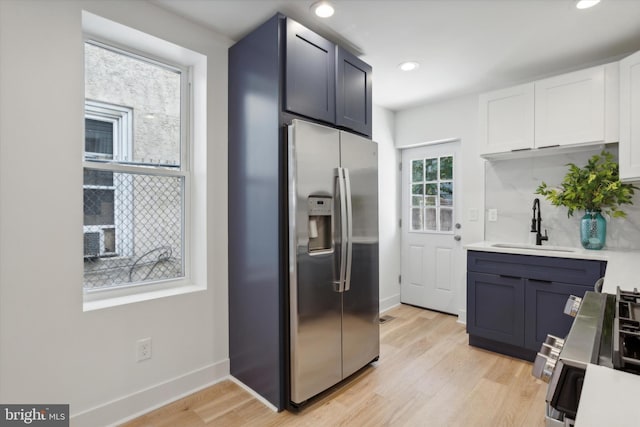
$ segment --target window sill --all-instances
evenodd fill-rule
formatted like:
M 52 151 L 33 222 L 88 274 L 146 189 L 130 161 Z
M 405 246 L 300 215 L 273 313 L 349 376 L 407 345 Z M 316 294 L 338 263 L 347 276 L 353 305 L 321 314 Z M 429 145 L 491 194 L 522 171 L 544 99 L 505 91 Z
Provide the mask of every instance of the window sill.
M 186 294 L 203 291 L 207 290 L 206 286 L 196 285 L 187 285 L 183 286 L 177 286 L 169 288 L 157 290 L 152 290 L 128 295 L 102 298 L 83 302 L 83 312 L 93 311 L 103 309 L 134 303 L 178 295 Z

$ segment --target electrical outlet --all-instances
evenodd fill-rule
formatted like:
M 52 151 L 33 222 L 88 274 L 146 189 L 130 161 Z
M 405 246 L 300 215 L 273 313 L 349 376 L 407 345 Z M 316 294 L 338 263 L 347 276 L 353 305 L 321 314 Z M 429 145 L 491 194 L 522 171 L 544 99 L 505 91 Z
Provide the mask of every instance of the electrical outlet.
M 477 208 L 472 208 L 468 209 L 468 214 L 467 216 L 469 221 L 472 222 L 477 222 L 479 217 L 479 212 Z
M 498 210 L 496 209 L 489 209 L 488 212 L 488 221 L 492 222 L 496 222 L 498 218 Z
M 139 339 L 136 344 L 136 360 L 139 362 L 145 360 L 150 359 L 152 355 L 152 342 L 150 337 Z

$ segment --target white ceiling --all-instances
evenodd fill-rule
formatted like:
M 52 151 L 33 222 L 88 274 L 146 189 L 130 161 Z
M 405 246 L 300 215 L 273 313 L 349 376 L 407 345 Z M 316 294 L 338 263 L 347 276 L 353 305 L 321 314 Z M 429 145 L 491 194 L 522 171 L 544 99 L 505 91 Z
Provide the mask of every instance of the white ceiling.
M 336 10 L 335 16 L 327 19 L 318 18 L 310 12 L 310 5 L 316 0 L 152 0 L 156 4 L 201 24 L 233 40 L 238 40 L 279 11 L 328 38 L 344 45 L 370 64 L 374 69 L 373 102 L 394 111 L 455 96 L 499 88 L 608 61 L 640 49 L 640 0 L 605 0 L 591 9 L 581 10 L 575 9 L 575 0 L 332 0 Z M 418 61 L 421 65 L 418 70 L 408 73 L 399 71 L 396 65 L 407 60 Z

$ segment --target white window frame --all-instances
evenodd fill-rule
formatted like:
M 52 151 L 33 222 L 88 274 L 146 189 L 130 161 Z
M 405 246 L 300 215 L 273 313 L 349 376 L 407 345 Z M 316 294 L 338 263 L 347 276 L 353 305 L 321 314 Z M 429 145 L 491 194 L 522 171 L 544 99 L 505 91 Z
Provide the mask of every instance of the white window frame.
M 180 166 L 164 165 L 140 164 L 132 161 L 133 131 L 133 112 L 124 107 L 93 100 L 85 100 L 85 106 L 88 110 L 84 117 L 114 122 L 114 136 L 113 159 L 105 159 L 98 155 L 91 158 L 83 157 L 83 168 L 94 170 L 168 177 L 183 177 L 182 200 L 182 252 L 180 256 L 182 260 L 182 276 L 176 278 L 119 284 L 96 289 L 82 289 L 86 300 L 92 300 L 91 295 L 105 293 L 114 295 L 127 294 L 129 288 L 164 289 L 186 284 L 191 276 L 190 243 L 191 228 L 189 224 L 191 200 L 190 190 L 191 186 L 190 151 L 191 99 L 192 73 L 190 67 L 178 64 L 129 47 L 94 36 L 86 35 L 84 42 L 176 72 L 180 74 L 181 95 L 180 104 Z M 118 231 L 118 215 L 115 215 L 117 252 L 119 256 L 130 256 L 133 250 L 133 245 L 126 242 Z
M 114 223 L 101 225 L 83 225 L 83 233 L 97 232 L 100 236 L 100 246 L 99 257 L 114 256 L 127 257 L 133 255 L 133 242 L 125 236 L 132 236 L 133 224 L 122 221 L 122 216 L 115 213 L 133 212 L 132 189 L 132 182 L 130 178 L 117 186 L 83 185 L 83 189 L 111 190 L 114 194 Z M 85 118 L 111 123 L 113 135 L 113 154 L 111 158 L 100 153 L 85 153 L 84 169 L 95 170 L 92 160 L 96 161 L 101 160 L 105 161 L 112 160 L 116 162 L 127 162 L 132 159 L 133 131 L 133 109 L 94 100 L 85 100 Z M 104 230 L 115 228 L 115 252 L 106 252 L 104 242 Z
M 183 280 L 178 280 L 139 287 L 130 287 L 83 294 L 82 311 L 101 310 L 128 304 L 207 290 L 210 271 L 208 242 L 211 234 L 208 230 L 211 206 L 208 202 L 208 194 L 212 192 L 207 187 L 210 159 L 208 152 L 208 102 L 211 92 L 209 85 L 222 89 L 216 82 L 210 82 L 208 69 L 215 66 L 209 64 L 205 51 L 192 50 L 189 46 L 181 46 L 136 29 L 83 10 L 82 15 L 82 28 L 86 38 L 105 42 L 113 46 L 121 46 L 132 52 L 140 52 L 167 63 L 172 63 L 189 69 L 189 87 L 183 111 L 189 108 L 189 120 L 186 126 L 182 128 L 186 135 L 182 149 L 185 154 L 182 158 L 182 166 L 189 169 L 192 178 L 185 182 L 184 224 L 185 244 L 183 249 L 185 254 L 185 276 Z M 81 272 L 77 282 L 82 283 Z M 96 167 L 100 167 L 101 163 L 96 163 Z
M 113 160 L 124 162 L 131 161 L 132 157 L 133 137 L 133 109 L 128 107 L 121 106 L 99 101 L 86 99 L 85 102 L 85 118 L 113 123 L 113 137 L 114 141 L 113 150 Z M 91 153 L 92 159 L 101 160 L 109 160 L 108 158 L 97 153 Z M 85 151 L 85 160 L 87 153 Z

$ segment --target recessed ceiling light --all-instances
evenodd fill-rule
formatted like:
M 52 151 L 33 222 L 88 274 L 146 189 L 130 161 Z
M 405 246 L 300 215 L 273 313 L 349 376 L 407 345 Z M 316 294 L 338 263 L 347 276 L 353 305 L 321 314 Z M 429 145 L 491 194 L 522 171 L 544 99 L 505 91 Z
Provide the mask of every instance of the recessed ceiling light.
M 407 62 L 400 63 L 398 67 L 403 71 L 411 71 L 416 69 L 419 68 L 419 63 L 412 61 L 407 61 Z
M 335 11 L 333 6 L 329 2 L 325 1 L 320 1 L 312 4 L 311 8 L 318 17 L 325 18 L 331 17 Z
M 600 2 L 600 0 L 579 0 L 575 6 L 579 9 L 586 9 L 594 6 Z

